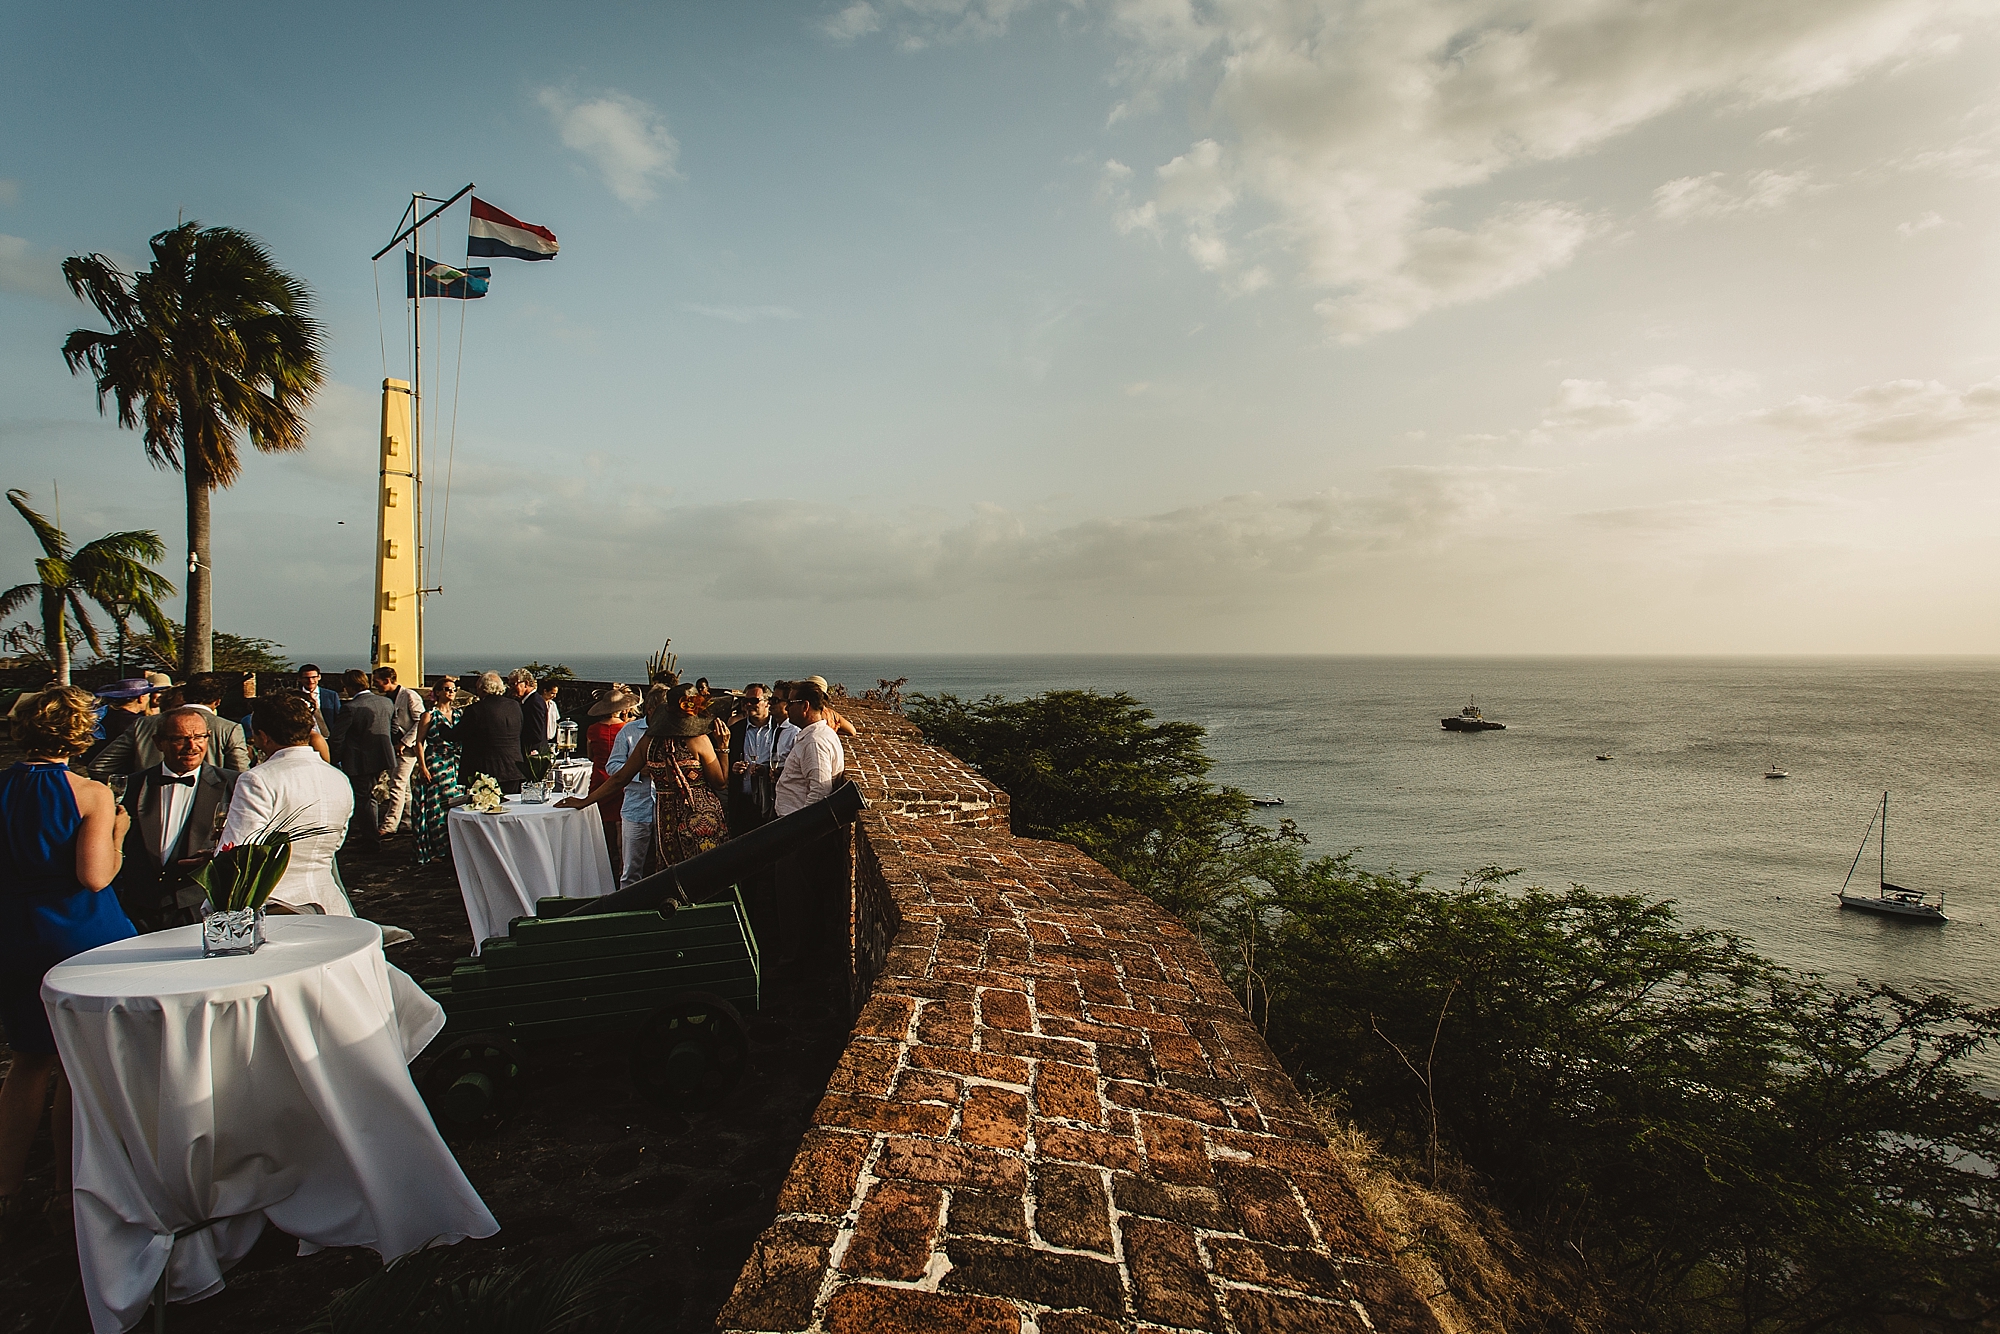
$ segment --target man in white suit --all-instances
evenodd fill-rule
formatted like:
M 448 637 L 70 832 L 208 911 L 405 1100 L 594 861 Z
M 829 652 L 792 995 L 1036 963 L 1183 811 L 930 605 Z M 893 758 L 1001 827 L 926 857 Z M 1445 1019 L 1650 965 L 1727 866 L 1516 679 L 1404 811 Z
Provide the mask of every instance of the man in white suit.
M 301 696 L 285 694 L 258 698 L 253 711 L 254 742 L 268 758 L 238 778 L 218 843 L 229 844 L 254 841 L 278 829 L 323 831 L 293 840 L 287 869 L 267 904 L 267 910 L 355 916 L 334 868 L 334 855 L 344 841 L 355 802 L 347 777 L 320 758 L 311 745 L 312 711 Z

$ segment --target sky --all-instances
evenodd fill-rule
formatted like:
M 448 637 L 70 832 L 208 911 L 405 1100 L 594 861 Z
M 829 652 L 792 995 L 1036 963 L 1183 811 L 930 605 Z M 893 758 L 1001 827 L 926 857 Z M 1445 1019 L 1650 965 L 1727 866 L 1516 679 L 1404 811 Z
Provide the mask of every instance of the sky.
M 36 5 L 6 0 L 0 102 L 0 474 L 76 538 L 149 527 L 184 552 L 184 494 L 60 361 L 63 336 L 98 319 L 62 286 L 62 257 L 94 251 L 143 267 L 148 236 L 186 218 L 248 230 L 314 291 L 329 355 L 305 453 L 249 457 L 240 483 L 215 498 L 216 625 L 343 665 L 367 653 L 380 381 L 410 373 L 399 256 L 370 265 L 415 190 L 442 198 L 462 187 L 561 238 L 553 263 L 496 261 L 488 299 L 423 303 L 432 654 L 694 651 L 1755 654 L 2000 653 L 2000 4 L 1990 0 L 887 0 L 711 5 Z M 463 262 L 465 203 L 423 233 L 426 256 Z M 9 583 L 33 577 L 27 529 L 5 514 L 0 559 Z

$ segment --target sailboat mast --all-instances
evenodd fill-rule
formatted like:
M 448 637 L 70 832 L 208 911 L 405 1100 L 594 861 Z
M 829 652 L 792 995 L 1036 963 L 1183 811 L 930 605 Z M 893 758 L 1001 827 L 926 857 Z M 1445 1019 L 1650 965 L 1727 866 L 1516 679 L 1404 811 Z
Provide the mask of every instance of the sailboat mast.
M 1889 793 L 1885 789 L 1881 810 L 1881 835 L 1878 845 L 1879 858 L 1878 869 L 1878 884 L 1886 887 L 1886 851 L 1888 820 L 1888 801 Z

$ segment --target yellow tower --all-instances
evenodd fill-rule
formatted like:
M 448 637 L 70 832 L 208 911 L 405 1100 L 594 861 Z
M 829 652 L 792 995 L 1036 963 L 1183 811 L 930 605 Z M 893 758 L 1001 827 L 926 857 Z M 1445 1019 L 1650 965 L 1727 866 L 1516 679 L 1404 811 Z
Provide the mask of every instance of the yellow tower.
M 374 614 L 371 664 L 396 668 L 400 682 L 421 687 L 424 678 L 419 553 L 416 538 L 419 520 L 419 472 L 412 429 L 412 394 L 409 382 L 386 378 L 383 383 Z

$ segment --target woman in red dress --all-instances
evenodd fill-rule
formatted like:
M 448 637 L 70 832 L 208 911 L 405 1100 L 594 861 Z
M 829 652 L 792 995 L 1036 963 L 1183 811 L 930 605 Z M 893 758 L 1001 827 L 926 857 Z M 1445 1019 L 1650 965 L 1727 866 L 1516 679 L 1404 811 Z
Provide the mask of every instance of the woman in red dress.
M 593 703 L 588 713 L 591 721 L 585 732 L 586 753 L 592 765 L 590 790 L 594 792 L 610 778 L 606 765 L 619 731 L 638 716 L 641 701 L 637 695 L 622 683 L 615 683 Z M 620 803 L 605 803 L 600 810 L 613 868 L 620 866 L 621 808 Z

